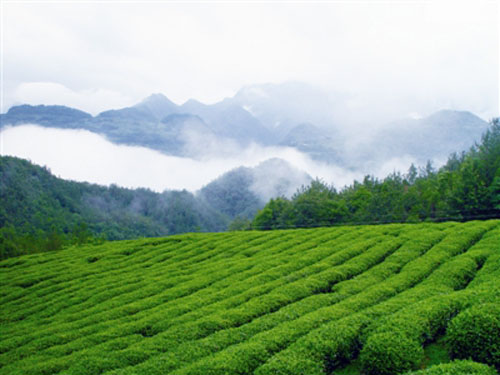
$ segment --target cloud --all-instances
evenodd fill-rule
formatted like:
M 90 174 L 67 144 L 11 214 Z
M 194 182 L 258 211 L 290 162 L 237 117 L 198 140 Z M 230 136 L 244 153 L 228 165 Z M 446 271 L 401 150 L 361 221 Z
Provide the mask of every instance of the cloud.
M 128 106 L 135 104 L 132 99 L 115 91 L 103 89 L 91 89 L 76 91 L 70 89 L 58 83 L 50 82 L 26 82 L 20 84 L 16 89 L 13 96 L 13 101 L 19 103 L 36 105 L 40 104 L 51 105 L 63 105 L 79 109 L 95 115 L 105 110 L 112 108 L 119 108 Z
M 254 167 L 267 159 L 280 158 L 313 177 L 321 178 L 326 182 L 339 187 L 352 183 L 354 178 L 361 178 L 361 174 L 347 171 L 339 167 L 313 161 L 306 155 L 292 148 L 282 147 L 265 147 L 253 144 L 242 149 L 230 143 L 221 142 L 218 150 L 215 143 L 204 156 L 196 159 L 170 156 L 145 148 L 112 144 L 101 136 L 84 130 L 60 129 L 46 128 L 35 125 L 24 125 L 4 129 L 0 134 L 1 140 L 1 154 L 15 156 L 30 160 L 36 164 L 46 166 L 58 177 L 79 181 L 86 181 L 105 185 L 114 184 L 130 188 L 145 187 L 159 192 L 168 189 L 196 191 L 224 173 L 240 166 Z
M 130 96 L 137 101 L 153 92 L 162 92 L 178 104 L 190 98 L 212 103 L 232 95 L 244 85 L 267 82 L 302 81 L 355 94 L 353 111 L 382 116 L 415 112 L 425 114 L 443 108 L 470 110 L 488 118 L 498 114 L 498 1 L 479 0 L 474 2 L 442 1 L 279 3 L 203 3 L 199 4 L 176 2 L 56 2 L 52 3 L 10 2 L 3 6 L 4 76 L 5 104 L 10 103 L 19 85 L 32 82 L 55 82 L 78 93 L 103 90 Z M 101 95 L 102 105 L 108 109 L 118 104 L 113 96 Z

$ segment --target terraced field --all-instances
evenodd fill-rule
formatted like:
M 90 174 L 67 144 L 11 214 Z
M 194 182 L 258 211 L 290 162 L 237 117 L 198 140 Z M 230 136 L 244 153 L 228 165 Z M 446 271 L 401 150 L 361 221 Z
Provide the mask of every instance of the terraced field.
M 180 235 L 167 238 L 114 242 L 10 259 L 0 262 L 0 374 L 311 374 L 346 373 L 389 374 L 429 366 L 428 349 L 447 338 L 446 328 L 456 315 L 483 304 L 497 306 L 500 302 L 500 220 L 482 222 L 340 227 L 279 231 Z M 495 374 L 493 368 L 464 361 L 428 369 L 428 374 L 460 373 Z

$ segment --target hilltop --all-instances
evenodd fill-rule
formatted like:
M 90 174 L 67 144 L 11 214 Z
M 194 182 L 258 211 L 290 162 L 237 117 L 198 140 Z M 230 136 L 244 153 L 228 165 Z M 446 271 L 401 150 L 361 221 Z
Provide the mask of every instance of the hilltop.
M 162 238 L 112 242 L 99 245 L 74 247 L 59 251 L 23 256 L 1 261 L 0 298 L 0 374 L 246 374 L 360 374 L 395 374 L 428 367 L 426 374 L 495 374 L 493 368 L 467 361 L 449 362 L 455 358 L 471 358 L 499 368 L 500 362 L 493 349 L 498 346 L 498 314 L 500 299 L 500 221 L 483 222 L 355 226 L 264 232 L 253 231 L 212 234 L 186 234 Z M 484 323 L 470 331 L 466 323 L 476 316 L 479 305 Z M 465 346 L 461 344 L 462 332 L 469 339 Z

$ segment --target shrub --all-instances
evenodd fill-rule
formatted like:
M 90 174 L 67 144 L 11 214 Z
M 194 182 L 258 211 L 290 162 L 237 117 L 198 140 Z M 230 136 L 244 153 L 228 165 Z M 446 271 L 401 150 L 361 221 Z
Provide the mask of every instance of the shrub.
M 476 305 L 464 311 L 456 316 L 450 323 L 447 329 L 446 341 L 452 358 L 466 359 L 470 358 L 476 361 L 486 363 L 500 369 L 500 304 L 496 303 L 490 303 Z
M 492 368 L 484 364 L 478 363 L 471 361 L 462 360 L 458 360 L 450 363 L 432 366 L 427 369 L 415 372 L 409 373 L 406 375 L 496 375 L 496 371 Z
M 419 342 L 410 338 L 401 332 L 394 331 L 392 332 L 382 332 L 370 336 L 360 354 L 360 360 L 363 373 L 370 375 L 390 375 L 404 372 L 415 369 L 421 361 L 424 354 L 423 349 Z

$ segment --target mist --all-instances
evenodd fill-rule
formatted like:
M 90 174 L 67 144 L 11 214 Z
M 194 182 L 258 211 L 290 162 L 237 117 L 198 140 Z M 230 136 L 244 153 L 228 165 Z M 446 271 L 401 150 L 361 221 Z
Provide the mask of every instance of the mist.
M 159 192 L 169 189 L 195 191 L 229 170 L 242 166 L 253 167 L 266 160 L 273 158 L 280 158 L 313 176 L 342 185 L 350 182 L 357 175 L 337 168 L 314 162 L 307 156 L 291 148 L 279 147 L 264 147 L 253 144 L 243 149 L 238 149 L 236 145 L 223 141 L 217 150 L 214 142 L 209 149 L 213 153 L 206 153 L 197 159 L 170 156 L 142 147 L 118 145 L 111 143 L 102 136 L 83 130 L 75 130 L 46 128 L 35 125 L 24 125 L 6 128 L 0 133 L 2 144 L 0 154 L 21 157 L 39 165 L 46 166 L 58 177 L 78 181 L 84 181 L 106 185 L 115 184 L 119 186 L 133 188 L 144 187 Z

